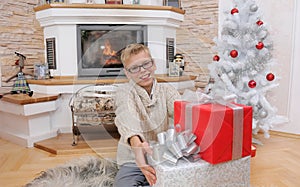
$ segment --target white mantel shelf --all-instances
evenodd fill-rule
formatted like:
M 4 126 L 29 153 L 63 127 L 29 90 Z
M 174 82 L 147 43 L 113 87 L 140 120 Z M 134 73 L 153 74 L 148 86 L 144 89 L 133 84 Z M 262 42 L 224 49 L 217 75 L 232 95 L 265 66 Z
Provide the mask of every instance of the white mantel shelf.
M 56 3 L 52 4 L 47 4 L 33 8 L 35 12 L 51 8 L 80 8 L 99 9 L 129 9 L 148 10 L 167 10 L 183 14 L 185 13 L 185 11 L 179 8 L 170 6 L 163 6 L 143 5 L 137 5 L 121 4 L 123 5 L 117 4 L 64 4 Z
M 184 18 L 185 11 L 179 8 L 168 6 L 135 5 L 119 5 L 115 4 L 111 5 L 105 4 L 48 4 L 36 7 L 35 6 L 36 17 L 39 21 L 42 27 L 49 26 L 57 24 L 100 24 L 110 24 L 114 21 L 114 24 L 130 24 L 134 23 L 137 24 L 158 25 L 162 25 L 174 27 L 178 27 L 180 23 Z

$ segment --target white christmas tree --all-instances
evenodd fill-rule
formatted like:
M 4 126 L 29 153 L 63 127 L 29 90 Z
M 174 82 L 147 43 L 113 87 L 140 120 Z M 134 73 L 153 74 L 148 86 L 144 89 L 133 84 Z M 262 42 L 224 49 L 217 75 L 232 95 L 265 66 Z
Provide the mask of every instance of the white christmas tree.
M 234 0 L 234 6 L 226 13 L 227 17 L 224 21 L 219 39 L 215 39 L 217 55 L 213 56 L 213 62 L 209 65 L 210 75 L 214 81 L 206 86 L 206 91 L 215 98 L 219 97 L 228 98 L 235 96 L 237 103 L 248 105 L 253 107 L 253 133 L 260 131 L 264 132 L 266 138 L 269 138 L 269 131 L 275 124 L 282 123 L 285 119 L 277 114 L 276 108 L 270 104 L 267 98 L 267 92 L 278 85 L 278 77 L 270 69 L 275 63 L 272 57 L 271 53 L 273 46 L 267 27 L 261 17 L 259 9 L 254 0 Z

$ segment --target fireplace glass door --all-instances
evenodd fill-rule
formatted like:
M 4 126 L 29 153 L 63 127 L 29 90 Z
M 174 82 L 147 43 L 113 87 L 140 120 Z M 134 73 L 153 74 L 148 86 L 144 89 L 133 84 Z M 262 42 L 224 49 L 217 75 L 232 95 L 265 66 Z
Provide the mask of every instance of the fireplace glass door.
M 123 65 L 120 59 L 121 52 L 128 44 L 135 43 L 140 43 L 147 44 L 146 33 L 146 26 L 128 25 L 79 25 L 77 30 L 78 48 L 78 74 L 80 77 L 91 76 L 116 76 L 122 74 Z

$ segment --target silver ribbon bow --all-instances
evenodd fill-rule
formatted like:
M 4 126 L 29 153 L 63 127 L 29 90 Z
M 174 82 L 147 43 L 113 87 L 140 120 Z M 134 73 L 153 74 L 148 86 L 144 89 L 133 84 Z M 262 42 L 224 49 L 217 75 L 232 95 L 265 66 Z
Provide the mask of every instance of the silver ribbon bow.
M 150 165 L 154 165 L 159 164 L 163 162 L 167 162 L 176 165 L 179 159 L 183 159 L 187 161 L 194 161 L 198 159 L 199 157 L 198 152 L 199 154 L 200 148 L 194 141 L 195 141 L 197 137 L 188 130 L 181 132 L 177 133 L 175 129 L 174 128 L 170 128 L 166 131 L 158 134 L 157 135 L 158 142 L 150 142 L 150 146 L 151 146 L 153 150 L 153 154 L 151 155 L 147 155 L 148 162 Z M 181 126 L 176 126 L 176 128 L 180 127 Z

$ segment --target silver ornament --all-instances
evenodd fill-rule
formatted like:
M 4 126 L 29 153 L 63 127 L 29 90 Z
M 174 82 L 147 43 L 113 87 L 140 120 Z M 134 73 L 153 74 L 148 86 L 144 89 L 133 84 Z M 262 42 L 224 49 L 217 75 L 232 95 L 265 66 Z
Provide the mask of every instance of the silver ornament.
M 259 117 L 263 118 L 267 117 L 268 114 L 267 111 L 263 110 L 262 109 L 259 113 Z
M 235 73 L 232 71 L 231 70 L 228 74 L 228 76 L 232 81 L 235 77 Z
M 258 10 L 258 6 L 255 4 L 254 4 L 250 6 L 250 11 L 255 12 Z

